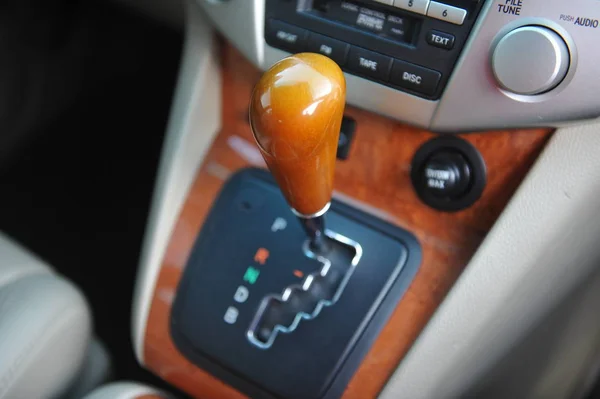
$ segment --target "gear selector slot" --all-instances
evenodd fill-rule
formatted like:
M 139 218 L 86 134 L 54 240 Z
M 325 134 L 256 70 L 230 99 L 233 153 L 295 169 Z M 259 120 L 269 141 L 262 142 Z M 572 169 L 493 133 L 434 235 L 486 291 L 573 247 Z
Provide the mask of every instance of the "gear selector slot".
M 305 255 L 319 263 L 321 267 L 316 271 L 307 275 L 301 283 L 286 287 L 282 294 L 278 295 L 270 294 L 263 299 L 247 333 L 248 338 L 252 344 L 262 349 L 267 349 L 271 347 L 278 333 L 292 333 L 303 320 L 309 321 L 317 317 L 324 307 L 333 306 L 342 294 L 362 256 L 362 248 L 359 243 L 334 232 L 326 230 L 328 253 L 318 254 L 313 252 L 307 242 L 304 246 Z

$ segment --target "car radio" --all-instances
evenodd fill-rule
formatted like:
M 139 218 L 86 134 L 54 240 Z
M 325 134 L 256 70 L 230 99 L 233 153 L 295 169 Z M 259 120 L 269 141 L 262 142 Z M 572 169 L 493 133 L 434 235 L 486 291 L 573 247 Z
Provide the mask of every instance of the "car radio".
M 600 117 L 600 80 L 596 79 L 600 55 L 596 50 L 600 16 L 600 1 L 588 0 L 264 0 L 199 0 L 219 30 L 258 67 L 266 69 L 293 52 L 319 52 L 335 60 L 344 70 L 347 88 L 347 104 L 437 132 L 457 132 L 538 126 L 559 126 L 564 123 Z
M 380 0 L 376 1 L 344 0 L 266 0 L 265 39 L 270 46 L 294 53 L 307 51 L 320 53 L 328 56 L 338 63 L 346 72 L 429 99 L 438 99 L 442 92 L 466 41 L 482 5 L 482 1 L 466 0 Z

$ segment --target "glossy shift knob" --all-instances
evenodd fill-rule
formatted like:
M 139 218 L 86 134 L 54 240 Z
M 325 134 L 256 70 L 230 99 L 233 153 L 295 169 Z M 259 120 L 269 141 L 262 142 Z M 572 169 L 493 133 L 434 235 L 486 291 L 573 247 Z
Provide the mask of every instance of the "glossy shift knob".
M 301 53 L 284 59 L 272 66 L 262 77 L 254 89 L 250 104 L 250 121 L 253 133 L 268 167 L 278 183 L 289 204 L 299 214 L 307 217 L 324 211 L 330 202 L 333 188 L 334 169 L 339 136 L 345 103 L 345 78 L 337 64 L 325 56 L 309 53 Z

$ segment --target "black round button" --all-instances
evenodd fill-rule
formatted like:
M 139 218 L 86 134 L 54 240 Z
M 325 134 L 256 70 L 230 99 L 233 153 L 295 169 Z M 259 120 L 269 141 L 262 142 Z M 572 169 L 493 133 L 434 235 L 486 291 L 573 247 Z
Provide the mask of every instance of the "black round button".
M 456 136 L 441 136 L 425 143 L 415 154 L 411 167 L 411 180 L 420 199 L 428 205 L 436 209 L 444 211 L 457 211 L 468 207 L 481 197 L 486 181 L 486 167 L 478 151 L 468 142 Z
M 470 166 L 463 156 L 458 153 L 442 151 L 443 152 L 435 153 L 425 162 L 421 172 L 422 176 L 422 183 L 435 197 L 457 198 L 465 192 L 469 184 L 471 173 Z

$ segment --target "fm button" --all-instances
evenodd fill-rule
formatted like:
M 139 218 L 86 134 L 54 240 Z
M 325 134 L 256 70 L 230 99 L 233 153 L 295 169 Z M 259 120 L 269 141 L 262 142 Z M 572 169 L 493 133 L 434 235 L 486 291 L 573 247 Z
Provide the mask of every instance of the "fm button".
M 341 66 L 345 65 L 350 46 L 350 45 L 338 40 L 314 33 L 310 33 L 309 35 L 307 47 L 308 51 L 322 54 L 329 57 Z

